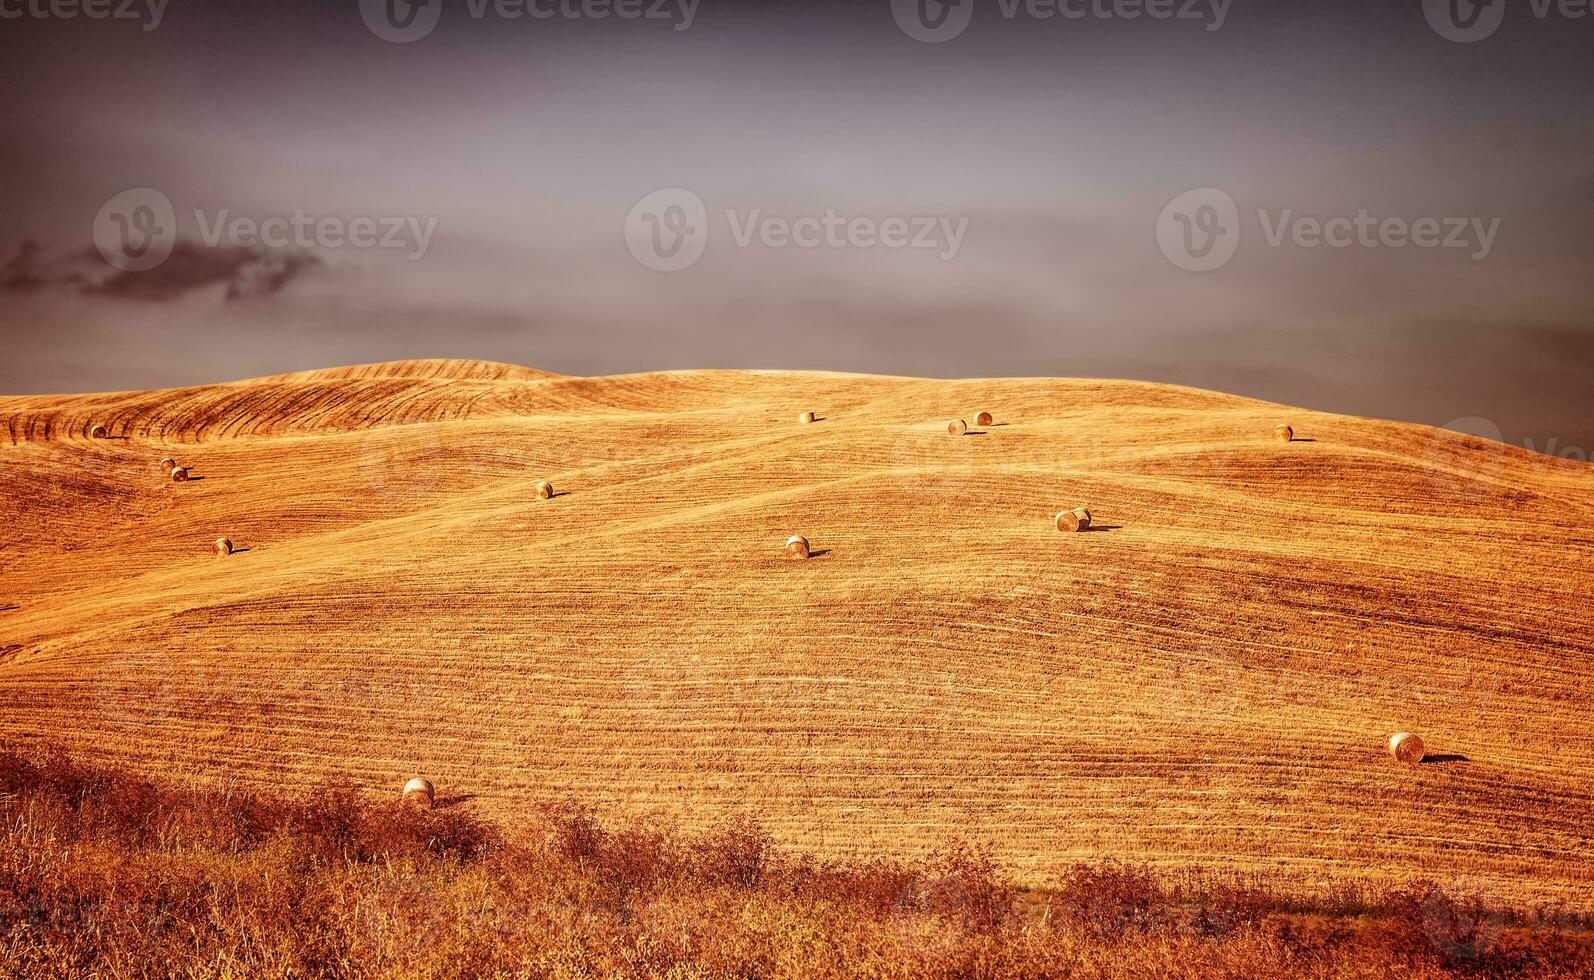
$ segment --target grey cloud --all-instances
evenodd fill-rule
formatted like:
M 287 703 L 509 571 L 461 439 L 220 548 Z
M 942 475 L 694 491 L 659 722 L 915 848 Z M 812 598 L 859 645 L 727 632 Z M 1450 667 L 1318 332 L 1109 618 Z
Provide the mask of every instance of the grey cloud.
M 196 290 L 220 286 L 227 301 L 276 294 L 297 279 L 324 267 L 322 260 L 306 252 L 224 246 L 210 247 L 179 239 L 168 258 L 154 269 L 140 272 L 126 272 L 109 268 L 92 248 L 57 256 L 52 256 L 34 240 L 26 240 L 0 267 L 0 293 L 27 294 L 51 287 L 67 288 L 84 294 L 148 302 L 167 302 Z

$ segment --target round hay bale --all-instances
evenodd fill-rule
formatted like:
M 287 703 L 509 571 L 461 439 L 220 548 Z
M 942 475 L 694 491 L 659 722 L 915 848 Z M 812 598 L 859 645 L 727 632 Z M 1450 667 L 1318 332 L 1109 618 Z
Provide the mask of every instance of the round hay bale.
M 401 796 L 404 802 L 428 809 L 432 808 L 435 802 L 435 786 L 428 780 L 418 776 L 407 781 L 403 788 Z
M 948 434 L 955 436 L 961 436 L 966 434 L 968 430 L 968 426 L 965 420 L 961 419 L 957 419 L 950 422 L 947 427 Z
M 175 466 L 171 469 L 170 476 L 172 481 L 178 483 L 189 481 L 189 470 L 185 467 Z
M 216 540 L 213 545 L 213 551 L 216 556 L 226 556 L 232 554 L 234 550 L 233 542 L 229 538 L 221 537 Z
M 554 494 L 553 487 L 551 483 L 545 481 L 539 483 L 536 488 L 536 494 L 538 498 L 544 500 L 551 499 Z
M 1294 433 L 1292 426 L 1285 424 L 1280 424 L 1274 430 L 1275 438 L 1282 442 L 1289 442 L 1293 441 Z
M 799 419 L 799 423 L 804 424 L 814 423 L 816 419 L 815 413 L 811 411 L 805 411 L 800 414 Z
M 1396 761 L 1407 764 L 1420 763 L 1425 753 L 1423 740 L 1417 735 L 1407 732 L 1396 732 L 1389 737 L 1387 746 L 1390 754 Z
M 994 423 L 994 416 L 988 411 L 980 411 L 976 417 L 976 424 L 983 427 L 990 426 Z
M 168 473 L 178 465 L 173 457 L 164 457 L 159 461 L 159 465 L 162 470 Z
M 786 541 L 785 552 L 788 558 L 806 559 L 810 557 L 810 544 L 807 538 L 800 535 L 793 535 Z
M 1076 532 L 1085 530 L 1090 527 L 1092 518 L 1090 512 L 1086 509 L 1081 507 L 1068 511 L 1059 512 L 1055 518 L 1055 525 L 1057 530 L 1067 532 Z
M 96 439 L 104 439 L 108 437 L 108 432 L 105 426 L 101 424 L 94 424 L 90 430 L 90 437 Z

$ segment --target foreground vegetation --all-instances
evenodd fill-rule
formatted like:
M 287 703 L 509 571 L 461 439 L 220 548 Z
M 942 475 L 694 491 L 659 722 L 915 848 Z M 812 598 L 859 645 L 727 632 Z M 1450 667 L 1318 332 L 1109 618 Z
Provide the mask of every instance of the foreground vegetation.
M 1354 891 L 1304 904 L 1254 881 L 1190 873 L 1173 878 L 1111 865 L 1059 869 L 1054 889 L 1018 891 L 977 851 L 957 844 L 926 860 L 829 863 L 780 851 L 753 823 L 732 823 L 709 835 L 686 835 L 662 825 L 606 826 L 569 804 L 539 807 L 511 832 L 487 825 L 446 802 L 436 810 L 364 801 L 348 788 L 324 787 L 300 799 L 276 798 L 231 787 L 165 785 L 73 760 L 57 750 L 0 750 L 0 969 L 10 976 L 296 976 L 763 977 L 1228 976 L 1397 977 L 1594 975 L 1594 946 L 1574 916 L 1517 915 L 1468 903 L 1426 883 L 1384 893 Z

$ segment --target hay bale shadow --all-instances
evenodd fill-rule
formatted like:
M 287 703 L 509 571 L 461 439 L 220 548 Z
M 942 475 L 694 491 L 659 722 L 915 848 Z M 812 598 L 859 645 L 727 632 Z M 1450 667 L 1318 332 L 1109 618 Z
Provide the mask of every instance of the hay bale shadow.
M 1461 762 L 1462 763 L 1470 762 L 1470 760 L 1466 755 L 1450 753 L 1448 754 L 1427 754 L 1420 760 L 1420 764 L 1441 764 Z

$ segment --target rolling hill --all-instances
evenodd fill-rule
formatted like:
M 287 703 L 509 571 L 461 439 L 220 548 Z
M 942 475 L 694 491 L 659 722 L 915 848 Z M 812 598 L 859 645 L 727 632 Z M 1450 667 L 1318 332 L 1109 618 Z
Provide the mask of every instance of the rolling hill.
M 505 819 L 540 799 L 578 798 L 611 812 L 666 812 L 690 828 L 750 813 L 784 841 L 824 854 L 915 853 L 957 836 L 983 842 L 1023 879 L 1081 858 L 1259 871 L 1310 889 L 1359 880 L 1435 879 L 1523 903 L 1584 899 L 1594 887 L 1594 469 L 1422 426 L 1330 415 L 1168 385 L 1086 380 L 933 381 L 818 373 L 699 371 L 583 379 L 475 361 L 375 365 L 168 391 L 1 399 L 0 740 L 47 740 L 145 772 L 238 778 L 293 791 L 332 776 L 386 795 L 423 773 L 448 801 Z M 1383 754 L 1383 738 L 1401 728 L 1424 735 L 1429 761 L 1402 767 Z M 1059 534 L 1052 515 L 1085 504 L 1096 516 L 1090 533 Z M 983 410 L 996 422 L 952 438 L 945 422 Z M 813 559 L 786 560 L 781 545 L 794 532 L 812 540 Z M 156 462 L 169 453 L 198 478 L 172 484 Z M 240 551 L 214 558 L 210 544 L 224 534 Z M 1295 426 L 1296 442 L 1271 437 L 1278 422 Z

